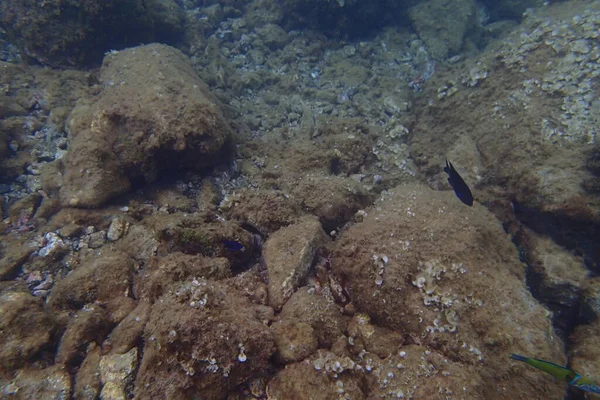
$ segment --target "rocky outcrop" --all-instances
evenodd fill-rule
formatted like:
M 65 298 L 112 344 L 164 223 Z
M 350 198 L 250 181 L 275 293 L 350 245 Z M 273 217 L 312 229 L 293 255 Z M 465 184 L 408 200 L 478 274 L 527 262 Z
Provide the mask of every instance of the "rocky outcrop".
M 80 2 L 76 1 L 46 0 L 41 2 L 30 0 L 5 0 L 0 3 L 0 24 L 6 29 L 13 44 L 17 45 L 23 57 L 48 65 L 65 67 L 84 66 L 100 63 L 104 53 L 112 49 L 156 41 L 175 43 L 182 34 L 182 9 L 175 0 L 155 0 L 143 2 L 136 0 L 104 0 Z
M 451 369 L 460 369 L 459 364 L 478 367 L 470 372 L 476 378 L 462 386 L 475 398 L 499 399 L 517 397 L 527 392 L 530 398 L 544 399 L 557 396 L 563 391 L 559 384 L 551 385 L 540 374 L 521 368 L 513 368 L 507 357 L 512 352 L 537 355 L 541 358 L 563 361 L 561 340 L 553 333 L 549 313 L 534 299 L 525 286 L 525 267 L 519 260 L 516 250 L 499 223 L 487 210 L 479 206 L 471 208 L 464 206 L 451 191 L 435 191 L 419 185 L 398 186 L 382 197 L 368 213 L 363 222 L 351 227 L 336 241 L 331 260 L 332 269 L 340 278 L 358 310 L 368 314 L 374 323 L 401 333 L 412 341 L 421 345 L 423 352 L 434 348 L 439 355 L 453 360 Z M 398 390 L 407 391 L 418 386 L 415 395 L 429 398 L 428 391 L 435 388 L 418 384 L 419 378 L 415 381 L 397 385 Z M 503 385 L 503 394 L 495 395 L 483 388 L 491 385 Z M 451 373 L 453 386 L 464 378 Z
M 151 182 L 167 171 L 182 169 L 197 170 L 215 162 L 230 134 L 230 130 L 214 100 L 195 73 L 186 57 L 178 51 L 167 46 L 154 44 L 112 53 L 105 58 L 101 72 L 105 88 L 97 98 L 82 101 L 72 112 L 69 123 L 71 145 L 65 157 L 56 164 L 54 170 L 46 173 L 46 188 L 51 191 L 58 191 L 63 206 L 82 207 L 97 207 L 110 199 L 129 190 L 133 182 Z M 63 178 L 50 184 L 57 174 Z

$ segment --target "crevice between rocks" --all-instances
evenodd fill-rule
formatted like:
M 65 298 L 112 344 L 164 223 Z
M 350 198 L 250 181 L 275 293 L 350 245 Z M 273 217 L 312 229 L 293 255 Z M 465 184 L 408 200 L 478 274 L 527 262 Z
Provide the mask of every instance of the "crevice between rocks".
M 569 366 L 571 361 L 569 354 L 573 344 L 570 340 L 570 336 L 578 325 L 591 323 L 598 316 L 591 310 L 587 310 L 582 288 L 569 284 L 561 284 L 550 286 L 544 283 L 545 278 L 533 265 L 534 260 L 530 257 L 527 242 L 527 234 L 522 228 L 513 234 L 513 241 L 519 250 L 520 259 L 527 265 L 526 276 L 526 283 L 534 298 L 543 304 L 553 313 L 552 322 L 554 329 L 564 342 Z M 600 276 L 600 222 L 595 220 L 571 216 L 559 213 L 544 212 L 513 202 L 514 217 L 519 224 L 528 228 L 535 232 L 549 237 L 557 244 L 578 256 L 582 257 L 590 276 Z M 584 400 L 586 397 L 584 392 L 569 386 L 566 390 L 564 400 Z

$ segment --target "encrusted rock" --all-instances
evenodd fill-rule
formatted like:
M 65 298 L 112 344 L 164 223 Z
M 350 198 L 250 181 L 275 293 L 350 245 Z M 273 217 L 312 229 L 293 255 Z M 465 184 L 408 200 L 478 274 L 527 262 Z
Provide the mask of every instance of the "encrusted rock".
M 462 0 L 450 2 L 443 0 L 429 0 L 420 3 L 409 9 L 408 13 L 414 28 L 417 32 L 422 40 L 426 43 L 434 58 L 438 61 L 443 61 L 449 56 L 455 55 L 462 48 L 465 35 L 475 28 L 476 18 L 476 11 L 474 3 L 468 0 Z
M 65 278 L 57 283 L 54 288 L 50 300 L 51 306 L 62 309 L 76 309 L 95 302 L 97 300 L 109 303 L 110 309 L 114 312 L 124 305 L 123 299 L 127 298 L 132 279 L 133 263 L 126 255 L 108 248 L 102 256 L 91 260 L 80 266 Z
M 106 235 L 107 240 L 114 242 L 121 238 L 127 231 L 128 227 L 129 227 L 129 223 L 125 221 L 122 217 L 116 217 L 112 220 Z
M 61 366 L 57 365 L 42 369 L 33 368 L 20 370 L 12 381 L 8 382 L 4 385 L 2 394 L 8 398 L 56 400 L 67 400 L 71 398 L 70 395 L 72 388 L 71 378 L 68 371 Z
M 99 366 L 101 358 L 101 348 L 95 344 L 91 344 L 88 348 L 88 352 L 79 369 L 76 374 L 73 397 L 77 400 L 96 400 L 100 393 L 101 387 L 99 373 Z
M 148 318 L 151 305 L 147 302 L 141 301 L 134 310 L 129 313 L 113 330 L 108 338 L 103 345 L 110 349 L 112 353 L 122 354 L 127 352 L 139 343 L 142 337 L 143 332 Z
M 56 326 L 53 318 L 44 308 L 41 300 L 27 293 L 10 291 L 0 295 L 0 367 L 10 370 L 24 364 L 50 343 Z
M 101 71 L 104 89 L 99 96 L 91 100 L 81 101 L 73 111 L 68 124 L 72 140 L 69 150 L 57 167 L 62 172 L 62 183 L 58 189 L 62 205 L 76 207 L 96 207 L 110 199 L 129 190 L 131 179 L 152 182 L 167 170 L 180 168 L 197 169 L 205 167 L 216 160 L 231 131 L 203 82 L 198 78 L 186 57 L 176 49 L 164 45 L 155 44 L 126 50 L 106 56 Z
M 398 332 L 372 324 L 367 314 L 362 313 L 354 316 L 348 325 L 348 331 L 349 339 L 353 353 L 357 353 L 363 350 L 365 350 L 383 357 L 387 356 L 398 351 L 404 340 L 403 336 Z
M 60 341 L 55 360 L 57 364 L 65 364 L 78 365 L 84 358 L 84 352 L 90 342 L 100 342 L 108 332 L 109 326 L 109 321 L 105 310 L 98 306 L 89 306 L 79 311 L 75 314 L 74 318 L 69 321 L 69 324 Z
M 270 381 L 267 387 L 267 397 L 271 400 L 292 400 L 315 399 L 334 399 L 343 398 L 344 394 L 348 398 L 360 400 L 366 398 L 360 387 L 360 380 L 355 376 L 349 375 L 345 375 L 337 379 L 330 377 L 323 371 L 316 370 L 311 363 L 296 363 L 287 365 L 285 369 L 279 371 L 275 377 Z
M 264 261 L 268 271 L 269 304 L 276 309 L 280 309 L 302 282 L 305 278 L 312 263 L 317 250 L 326 241 L 326 235 L 317 219 L 306 218 L 295 224 L 281 229 L 271 235 L 265 244 L 263 251 Z
M 5 253 L 0 260 L 0 279 L 4 280 L 13 278 L 17 273 L 18 269 L 26 262 L 29 257 L 36 249 L 25 243 L 11 243 L 10 251 Z
M 137 348 L 133 348 L 125 354 L 109 354 L 102 357 L 99 366 L 100 379 L 102 383 L 102 390 L 100 395 L 102 399 L 111 400 L 124 400 L 128 399 L 127 388 L 131 383 L 134 377 L 134 373 L 137 367 L 138 361 L 138 352 Z
M 572 316 L 576 314 L 581 301 L 581 292 L 587 278 L 588 274 L 582 257 L 577 257 L 555 243 L 550 238 L 544 237 L 528 230 L 525 252 L 526 259 L 531 269 L 529 283 L 533 294 L 549 308 L 554 312 L 554 326 L 567 335 L 572 323 Z
M 186 283 L 162 296 L 153 305 L 144 335 L 144 350 L 142 362 L 136 379 L 136 398 L 158 398 L 181 399 L 192 397 L 200 397 L 213 399 L 224 398 L 228 391 L 249 378 L 254 374 L 265 369 L 276 348 L 269 328 L 257 318 L 254 307 L 247 298 L 230 290 L 226 284 L 201 279 L 191 279 Z
M 281 362 L 288 363 L 302 360 L 313 353 L 318 348 L 318 341 L 314 331 L 311 325 L 303 322 L 291 322 L 273 324 L 275 342 L 277 347 L 277 355 Z
M 174 284 L 178 285 L 189 278 L 223 279 L 231 276 L 230 263 L 226 258 L 211 258 L 198 255 L 193 255 L 176 252 L 163 257 L 157 257 L 149 260 L 144 274 L 138 277 L 139 286 L 136 290 L 137 296 L 151 301 L 154 301 L 169 289 Z
M 121 46 L 136 45 L 142 42 L 161 41 L 174 42 L 182 30 L 181 9 L 177 2 L 170 0 L 163 1 L 153 0 L 146 4 L 139 3 L 134 0 L 108 0 L 64 3 L 60 1 L 48 0 L 41 3 L 34 3 L 28 0 L 5 0 L 0 3 L 0 24 L 7 29 L 24 58 L 34 59 L 43 64 L 58 66 L 80 66 L 100 62 L 102 55 L 117 43 Z M 104 29 L 109 25 L 112 29 Z
M 317 293 L 312 289 L 304 287 L 296 291 L 284 305 L 279 316 L 280 321 L 299 322 L 304 322 L 310 324 L 318 338 L 320 347 L 330 347 L 343 333 L 345 329 L 345 324 L 343 316 L 338 307 L 333 301 L 333 297 Z
M 580 299 L 581 303 L 579 313 L 579 317 L 582 323 L 590 323 L 596 321 L 600 316 L 600 278 L 596 277 L 588 280 L 585 285 Z
M 131 226 L 126 235 L 118 243 L 119 249 L 135 260 L 141 262 L 146 262 L 151 257 L 156 254 L 159 244 L 155 233 L 143 225 L 137 224 Z
M 524 377 L 515 371 L 506 360 L 506 354 L 512 352 L 528 354 L 535 352 L 542 358 L 563 362 L 562 342 L 553 331 L 550 315 L 533 297 L 525 285 L 525 268 L 519 259 L 517 251 L 495 217 L 481 206 L 465 207 L 451 191 L 435 191 L 421 185 L 406 185 L 392 189 L 371 208 L 363 222 L 350 227 L 336 240 L 331 257 L 332 272 L 345 278 L 345 286 L 358 310 L 369 315 L 379 325 L 411 338 L 429 351 L 433 348 L 445 356 L 463 364 L 478 365 L 476 379 L 489 385 L 493 382 L 504 387 L 503 396 L 519 396 L 525 390 L 537 399 L 562 396 L 563 390 L 559 385 L 550 385 L 540 374 Z M 373 268 L 375 256 L 383 261 L 382 253 L 386 256 L 382 285 L 376 284 L 380 269 Z M 486 397 L 481 388 L 464 382 L 467 391 L 475 398 Z M 414 392 L 415 396 L 428 398 L 425 387 Z M 388 345 L 372 346 L 373 350 L 393 347 Z

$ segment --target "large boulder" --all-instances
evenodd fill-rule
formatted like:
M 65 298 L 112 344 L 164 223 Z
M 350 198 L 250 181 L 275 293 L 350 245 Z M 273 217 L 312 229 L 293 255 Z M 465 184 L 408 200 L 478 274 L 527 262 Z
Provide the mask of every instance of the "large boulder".
M 163 295 L 152 307 L 144 335 L 144 353 L 135 386 L 136 398 L 168 398 L 173 400 L 190 398 L 225 399 L 228 391 L 250 378 L 253 374 L 265 369 L 275 349 L 273 337 L 268 327 L 259 320 L 256 309 L 247 298 L 233 291 L 226 284 L 199 279 L 188 279 L 186 283 Z
M 127 192 L 133 183 L 153 182 L 164 172 L 182 169 L 201 169 L 215 162 L 230 134 L 230 128 L 204 84 L 200 80 L 187 59 L 180 51 L 164 45 L 154 44 L 111 53 L 104 60 L 101 75 L 105 88 L 97 98 L 84 100 L 72 111 L 68 126 L 71 138 L 71 145 L 63 160 L 57 166 L 60 173 L 44 173 L 45 182 L 54 182 L 48 190 L 59 190 L 60 199 L 63 206 L 86 207 L 95 207 L 118 195 Z M 62 183 L 55 178 L 62 175 Z
M 466 366 L 478 365 L 475 379 L 460 385 L 474 398 L 498 399 L 525 396 L 531 399 L 557 398 L 563 395 L 563 387 L 549 383 L 546 377 L 534 370 L 515 366 L 507 360 L 509 353 L 534 354 L 540 358 L 564 362 L 561 341 L 553 331 L 549 312 L 532 297 L 525 284 L 525 266 L 521 263 L 516 249 L 494 216 L 481 206 L 467 207 L 458 200 L 452 191 L 434 191 L 418 184 L 398 187 L 383 196 L 368 213 L 363 222 L 355 225 L 343 233 L 335 243 L 331 265 L 357 308 L 370 316 L 374 323 L 395 330 L 421 346 L 424 351 L 433 350 L 456 363 Z M 419 389 L 414 395 L 431 398 Z M 409 382 L 401 389 L 405 391 L 414 384 Z M 491 388 L 502 387 L 501 393 Z
M 113 48 L 121 48 L 146 42 L 161 41 L 174 44 L 182 34 L 182 23 L 183 11 L 178 2 L 171 0 L 154 0 L 150 1 L 130 0 L 88 0 L 83 2 L 74 0 L 46 0 L 42 1 L 28 0 L 3 0 L 0 4 L 0 25 L 6 29 L 12 43 L 18 46 L 23 56 L 51 66 L 82 66 L 99 63 L 104 53 Z
M 598 167 L 597 124 L 600 107 L 594 84 L 597 73 L 600 42 L 597 37 L 600 3 L 565 2 L 551 5 L 528 14 L 519 28 L 505 38 L 500 46 L 457 68 L 447 76 L 435 74 L 432 78 L 432 85 L 425 89 L 414 132 L 420 132 L 411 140 L 410 152 L 421 172 L 426 173 L 437 188 L 448 187 L 443 172 L 444 156 L 451 160 L 467 183 L 472 186 L 476 200 L 486 204 L 503 204 L 507 214 L 513 215 L 535 231 L 550 236 L 557 244 L 582 255 L 587 269 L 600 271 L 600 253 L 596 246 L 600 224 L 599 171 Z

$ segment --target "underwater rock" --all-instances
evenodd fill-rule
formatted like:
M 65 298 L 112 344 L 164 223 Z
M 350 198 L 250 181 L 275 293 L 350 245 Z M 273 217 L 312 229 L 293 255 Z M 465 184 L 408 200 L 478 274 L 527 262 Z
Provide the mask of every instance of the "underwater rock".
M 52 0 L 48 0 L 41 3 L 31 0 L 3 0 L 0 4 L 0 23 L 6 30 L 13 44 L 19 48 L 22 56 L 46 65 L 58 67 L 74 67 L 89 66 L 100 62 L 104 53 L 112 49 L 156 41 L 174 44 L 182 34 L 182 9 L 175 0 L 153 0 L 142 3 L 136 0 L 93 0 L 84 2 Z
M 346 322 L 339 308 L 335 303 L 331 295 L 327 296 L 325 292 L 320 294 L 306 287 L 302 287 L 295 292 L 285 304 L 278 316 L 278 320 L 284 322 L 301 322 L 309 324 L 313 329 L 319 341 L 319 347 L 324 348 L 331 347 L 336 340 L 342 336 L 346 328 Z
M 503 39 L 499 47 L 491 47 L 477 58 L 458 67 L 454 78 L 469 85 L 487 74 L 476 86 L 469 86 L 425 109 L 413 129 L 420 132 L 411 142 L 410 152 L 418 161 L 421 171 L 425 171 L 433 179 L 438 179 L 439 167 L 448 148 L 466 155 L 465 160 L 478 160 L 462 167 L 475 172 L 477 180 L 475 195 L 480 202 L 495 202 L 501 199 L 510 203 L 518 220 L 531 229 L 549 236 L 558 244 L 583 256 L 587 268 L 597 273 L 600 255 L 595 244 L 599 238 L 600 200 L 588 185 L 595 178 L 586 159 L 593 150 L 596 140 L 598 107 L 593 85 L 599 66 L 598 20 L 600 13 L 599 3 L 553 2 L 548 6 L 526 13 L 522 24 Z M 464 136 L 469 136 L 476 147 L 456 146 Z M 587 50 L 575 44 L 583 40 L 590 49 L 589 53 L 574 53 L 572 49 Z M 438 94 L 425 93 L 428 102 Z M 489 123 L 473 124 L 487 118 Z
M 76 400 L 97 400 L 100 393 L 100 389 L 99 366 L 101 358 L 101 348 L 93 343 L 88 347 L 86 356 L 77 372 L 75 379 L 75 383 L 73 393 L 73 398 Z
M 302 212 L 298 203 L 283 191 L 262 189 L 254 190 L 242 189 L 231 195 L 225 197 L 221 203 L 220 208 L 229 218 L 244 222 L 254 226 L 261 231 L 265 233 L 273 232 L 296 221 Z
M 140 224 L 135 224 L 130 226 L 126 235 L 119 241 L 117 245 L 119 249 L 136 261 L 141 262 L 145 262 L 156 254 L 159 244 L 155 233 L 148 228 Z
M 579 319 L 581 323 L 588 324 L 597 320 L 600 316 L 600 277 L 589 278 L 584 287 L 580 301 Z
M 582 257 L 577 257 L 558 245 L 549 238 L 530 231 L 527 234 L 527 239 L 523 244 L 526 260 L 530 268 L 528 272 L 528 284 L 534 296 L 554 312 L 553 318 L 555 327 L 565 335 L 570 332 L 573 321 L 573 315 L 577 314 L 581 299 L 582 290 L 588 275 Z
M 328 232 L 341 226 L 352 219 L 356 212 L 370 204 L 374 197 L 363 184 L 351 178 L 333 175 L 316 174 L 306 176 L 299 180 L 295 186 L 291 187 L 291 192 L 304 211 L 317 216 L 323 225 L 324 229 Z
M 483 0 L 483 2 L 489 9 L 490 16 L 493 20 L 506 19 L 521 19 L 525 11 L 529 8 L 534 8 L 543 6 L 546 0 Z
M 42 200 L 42 196 L 38 193 L 31 193 L 11 205 L 8 211 L 8 215 L 12 222 L 16 225 L 18 224 L 20 220 L 24 223 L 29 222 L 33 217 Z
M 271 325 L 274 332 L 274 337 L 277 348 L 277 356 L 280 362 L 285 364 L 302 360 L 309 356 L 317 350 L 318 346 L 318 341 L 314 331 L 311 325 L 304 322 L 284 322 Z
M 100 380 L 102 384 L 102 388 L 100 396 L 103 400 L 128 400 L 127 390 L 132 383 L 138 363 L 138 352 L 137 348 L 133 348 L 125 354 L 109 354 L 102 356 L 99 365 L 99 370 Z
M 365 350 L 371 353 L 377 354 L 380 357 L 384 358 L 390 354 L 394 353 L 402 346 L 404 339 L 402 334 L 386 328 L 372 324 L 368 315 L 363 313 L 359 313 L 352 318 L 348 325 L 348 336 L 352 343 L 351 351 L 355 354 Z
M 189 61 L 180 51 L 164 45 L 154 44 L 111 53 L 105 57 L 101 71 L 104 89 L 96 98 L 81 101 L 71 114 L 68 125 L 72 143 L 67 153 L 58 163 L 57 169 L 62 175 L 62 181 L 58 188 L 62 205 L 74 207 L 97 207 L 112 198 L 128 191 L 132 182 L 147 183 L 153 182 L 168 171 L 185 169 L 198 170 L 218 161 L 223 155 L 221 151 L 231 132 L 230 127 L 224 119 L 214 99 L 193 69 Z
M 404 13 L 408 7 L 416 4 L 421 0 L 404 0 L 400 2 L 392 0 L 336 0 L 332 1 L 314 0 L 284 0 L 280 2 L 285 26 L 293 28 L 301 28 L 308 27 L 313 30 L 321 31 L 333 36 L 344 37 L 364 37 L 383 26 L 395 24 L 399 25 L 406 22 Z
M 125 302 L 132 281 L 133 267 L 133 261 L 124 254 L 105 247 L 102 257 L 93 258 L 85 262 L 63 279 L 57 282 L 52 291 L 49 303 L 55 309 L 78 309 L 87 304 L 92 304 L 96 301 L 106 302 L 112 313 L 116 313 L 124 307 L 128 308 L 129 304 Z
M 4 160 L 5 155 L 6 157 L 8 147 L 7 145 L 6 138 L 6 134 L 4 130 L 0 124 L 0 162 L 1 164 Z M 3 172 L 0 176 L 4 175 L 4 173 Z
M 275 377 L 270 381 L 267 387 L 267 398 L 271 400 L 299 400 L 310 399 L 321 400 L 338 399 L 341 395 L 353 399 L 359 400 L 367 398 L 361 390 L 361 382 L 359 378 L 346 374 L 337 378 L 330 377 L 323 371 L 316 370 L 311 363 L 302 362 L 298 363 L 288 364 L 285 369 L 279 371 Z
M 8 398 L 31 399 L 58 400 L 65 400 L 70 399 L 70 395 L 72 388 L 72 382 L 69 373 L 63 366 L 54 365 L 49 367 L 40 369 L 38 368 L 25 369 L 18 372 L 13 380 L 3 386 L 3 395 L 7 395 Z
M 0 365 L 2 369 L 12 370 L 25 364 L 51 342 L 56 327 L 56 323 L 51 315 L 44 307 L 41 299 L 34 297 L 27 293 L 10 291 L 0 295 Z
M 145 325 L 148 319 L 151 306 L 150 302 L 141 301 L 134 310 L 131 311 L 113 330 L 103 345 L 113 353 L 122 354 L 127 352 L 139 343 L 141 340 Z
M 569 338 L 571 344 L 569 349 L 570 361 L 569 366 L 575 371 L 581 375 L 589 378 L 597 382 L 600 375 L 600 320 L 597 320 L 592 323 L 576 326 Z
M 302 219 L 297 223 L 281 229 L 271 235 L 264 245 L 263 254 L 264 262 L 268 272 L 268 283 L 269 305 L 276 309 L 280 309 L 304 280 L 311 266 L 318 248 L 324 244 L 327 237 L 317 219 L 307 217 Z
M 22 106 L 17 103 L 12 99 L 3 94 L 0 94 L 0 120 L 8 117 L 19 116 L 24 116 L 27 112 Z
M 55 363 L 70 366 L 78 366 L 84 359 L 88 344 L 95 342 L 100 343 L 111 328 L 106 312 L 102 307 L 96 306 L 87 306 L 76 313 L 72 319 L 70 319 L 67 327 L 61 339 L 56 354 Z
M 272 51 L 274 51 L 283 48 L 287 44 L 288 40 L 288 33 L 279 26 L 275 24 L 267 24 L 257 28 L 256 31 L 259 37 L 266 46 Z
M 279 24 L 283 18 L 282 6 L 278 2 L 270 0 L 253 0 L 248 4 L 244 18 L 249 28 L 253 28 L 258 26 L 262 26 L 266 24 Z
M 165 294 L 153 305 L 144 335 L 144 349 L 142 361 L 136 380 L 136 398 L 167 398 L 177 400 L 193 397 L 224 399 L 228 391 L 250 378 L 255 373 L 264 370 L 275 350 L 274 342 L 269 328 L 256 317 L 255 308 L 245 297 L 232 291 L 221 282 L 213 282 L 202 279 L 190 279 L 177 289 Z
M 425 43 L 430 53 L 436 61 L 443 61 L 452 56 L 458 54 L 463 46 L 463 42 L 468 33 L 474 29 L 476 25 L 476 11 L 474 2 L 470 0 L 457 0 L 453 1 L 441 0 L 429 0 L 420 3 L 409 9 L 408 12 L 413 27 L 419 36 Z
M 201 278 L 218 280 L 227 278 L 231 276 L 230 264 L 227 259 L 222 257 L 216 258 L 211 258 L 200 255 L 185 254 L 180 252 L 175 252 L 162 257 L 156 257 L 149 260 L 147 264 L 143 276 L 136 277 L 136 297 L 146 299 L 153 302 L 163 294 L 169 290 L 174 284 L 179 285 L 190 278 Z
M 12 279 L 17 274 L 19 269 L 29 258 L 36 249 L 31 247 L 26 243 L 12 242 L 9 247 L 10 251 L 5 252 L 0 260 L 0 280 L 5 280 Z
M 476 376 L 487 385 L 502 385 L 505 391 L 496 397 L 482 387 L 466 385 L 474 398 L 494 398 L 517 397 L 526 393 L 529 398 L 542 399 L 562 395 L 563 389 L 559 384 L 548 385 L 544 377 L 529 371 L 516 374 L 505 356 L 511 352 L 545 354 L 542 358 L 562 361 L 562 342 L 553 331 L 549 313 L 531 295 L 525 286 L 525 268 L 519 260 L 517 250 L 492 214 L 479 205 L 468 209 L 455 199 L 451 191 L 435 191 L 420 185 L 397 186 L 381 196 L 362 221 L 345 230 L 335 243 L 330 257 L 332 271 L 344 281 L 347 292 L 358 310 L 368 314 L 375 324 L 392 329 L 422 346 L 424 351 L 433 347 L 441 354 L 459 364 L 478 365 Z M 421 397 L 421 392 L 416 390 L 415 395 Z

